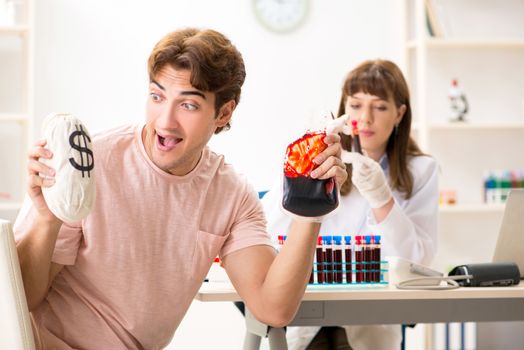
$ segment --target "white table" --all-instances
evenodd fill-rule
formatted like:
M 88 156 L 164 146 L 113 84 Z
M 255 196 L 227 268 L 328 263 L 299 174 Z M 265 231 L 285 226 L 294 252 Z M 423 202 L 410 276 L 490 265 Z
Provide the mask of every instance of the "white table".
M 524 285 L 510 287 L 467 287 L 451 290 L 399 290 L 392 286 L 368 289 L 355 287 L 320 289 L 307 289 L 296 315 L 290 326 L 329 326 L 359 324 L 397 324 L 453 322 L 520 321 L 524 320 Z M 253 349 L 260 345 L 260 336 L 269 336 L 271 349 L 286 349 L 284 330 L 271 328 L 257 322 L 247 310 L 246 315 L 246 327 L 247 331 L 244 349 Z M 213 283 L 206 282 L 202 286 L 195 298 L 203 302 L 242 301 L 230 283 Z

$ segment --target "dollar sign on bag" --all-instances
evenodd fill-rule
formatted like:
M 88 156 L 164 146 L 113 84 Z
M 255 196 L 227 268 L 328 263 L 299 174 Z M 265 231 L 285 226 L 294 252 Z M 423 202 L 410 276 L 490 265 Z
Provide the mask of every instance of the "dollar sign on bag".
M 84 173 L 87 172 L 87 176 L 90 177 L 90 172 L 94 166 L 94 160 L 92 151 L 87 147 L 87 141 L 91 142 L 90 138 L 85 132 L 82 125 L 75 125 L 77 130 L 72 133 L 69 138 L 69 142 L 72 148 L 80 152 L 80 164 L 77 163 L 74 158 L 69 158 L 71 165 L 78 170 L 82 172 L 82 177 L 84 177 Z M 84 153 L 85 155 L 85 163 L 84 160 Z M 78 135 L 78 137 L 75 141 L 75 139 Z M 76 140 L 79 143 L 75 143 Z M 82 144 L 82 139 L 83 141 L 83 147 Z

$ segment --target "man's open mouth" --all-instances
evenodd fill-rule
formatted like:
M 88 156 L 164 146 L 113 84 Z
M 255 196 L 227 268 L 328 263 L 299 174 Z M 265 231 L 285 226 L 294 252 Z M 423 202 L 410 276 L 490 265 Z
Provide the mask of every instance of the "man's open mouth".
M 178 138 L 173 136 L 162 136 L 158 134 L 157 135 L 157 143 L 162 151 L 167 151 L 173 149 L 177 144 L 183 140 L 182 138 Z

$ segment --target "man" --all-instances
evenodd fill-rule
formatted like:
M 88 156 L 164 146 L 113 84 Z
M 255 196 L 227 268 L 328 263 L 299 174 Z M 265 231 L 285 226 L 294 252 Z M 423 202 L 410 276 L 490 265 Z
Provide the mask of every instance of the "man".
M 92 138 L 96 162 L 97 196 L 93 212 L 81 223 L 62 223 L 48 208 L 40 189 L 54 185 L 55 170 L 39 162 L 39 158 L 52 158 L 51 152 L 45 149 L 45 140 L 39 141 L 29 155 L 29 193 L 33 205 L 22 210 L 15 226 L 24 285 L 39 347 L 57 349 L 160 349 L 168 344 L 218 253 L 230 279 L 252 313 L 262 322 L 275 326 L 285 326 L 294 316 L 308 281 L 319 223 L 295 220 L 289 230 L 286 246 L 277 256 L 266 232 L 264 215 L 256 193 L 221 157 L 205 146 L 213 134 L 228 128 L 234 110 L 238 103 L 245 73 L 242 57 L 226 37 L 212 30 L 185 29 L 168 34 L 153 48 L 148 65 L 150 79 L 146 126 L 126 126 L 104 132 Z M 312 176 L 323 179 L 335 176 L 340 185 L 346 177 L 341 160 L 338 135 L 328 135 L 324 141 L 330 146 L 315 159 L 320 164 Z

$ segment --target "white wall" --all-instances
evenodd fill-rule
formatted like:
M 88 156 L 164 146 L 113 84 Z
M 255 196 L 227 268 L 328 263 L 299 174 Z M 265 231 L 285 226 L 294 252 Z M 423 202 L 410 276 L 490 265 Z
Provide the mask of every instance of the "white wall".
M 398 1 L 384 0 L 311 0 L 311 12 L 304 25 L 295 32 L 284 35 L 273 34 L 258 24 L 249 1 L 227 0 L 211 0 L 173 1 L 166 0 L 132 1 L 93 0 L 89 1 L 49 0 L 35 2 L 35 116 L 35 134 L 40 135 L 41 120 L 51 111 L 65 111 L 74 113 L 84 121 L 92 132 L 124 123 L 142 121 L 147 88 L 146 60 L 154 44 L 167 32 L 185 26 L 209 27 L 225 33 L 243 54 L 248 72 L 241 102 L 235 113 L 231 130 L 212 139 L 211 146 L 248 177 L 258 190 L 267 188 L 278 174 L 284 147 L 303 131 L 311 120 L 327 110 L 336 112 L 341 84 L 346 72 L 364 59 L 381 57 L 391 59 L 400 64 L 402 52 L 401 12 Z M 243 331 L 242 319 L 231 304 L 205 304 L 195 302 L 178 331 L 171 348 L 183 349 L 198 348 L 234 349 L 241 346 Z
M 247 76 L 240 105 L 235 112 L 232 130 L 212 139 L 212 146 L 240 171 L 246 174 L 257 188 L 265 188 L 271 184 L 286 145 L 306 127 L 306 120 L 318 116 L 325 110 L 336 111 L 341 83 L 346 72 L 364 59 L 380 57 L 391 59 L 401 63 L 402 44 L 399 1 L 381 0 L 356 1 L 350 0 L 311 1 L 311 11 L 305 24 L 298 31 L 283 35 L 272 34 L 257 23 L 250 1 L 226 0 L 217 1 L 209 0 L 175 1 L 164 0 L 142 1 L 83 1 L 49 0 L 36 2 L 35 58 L 35 95 L 36 135 L 40 134 L 41 121 L 50 111 L 66 111 L 78 114 L 92 131 L 143 119 L 147 85 L 146 62 L 150 51 L 156 42 L 169 31 L 186 26 L 209 27 L 225 33 L 243 54 L 247 70 Z

